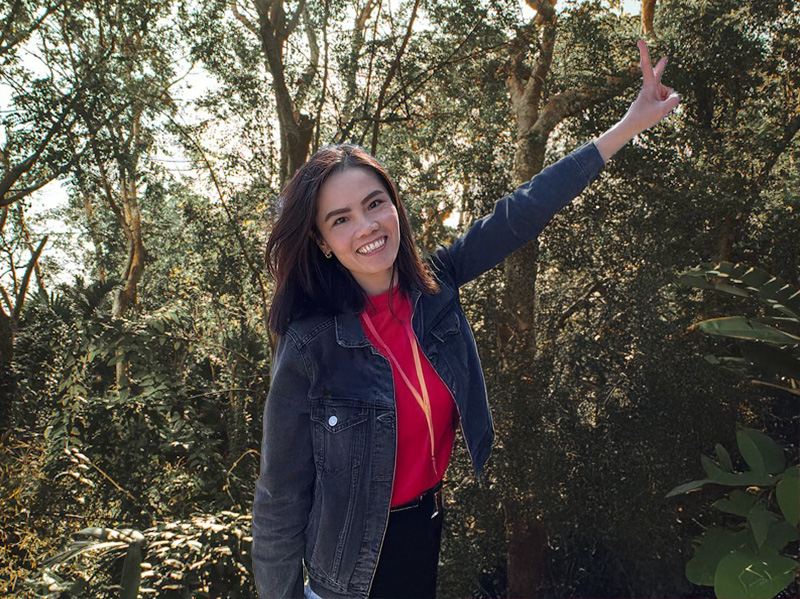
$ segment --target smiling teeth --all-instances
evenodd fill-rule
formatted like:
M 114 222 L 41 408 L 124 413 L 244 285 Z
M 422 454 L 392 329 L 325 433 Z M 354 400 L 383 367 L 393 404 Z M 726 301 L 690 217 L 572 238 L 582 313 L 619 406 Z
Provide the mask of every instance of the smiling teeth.
M 357 253 L 362 254 L 367 254 L 377 250 L 384 246 L 387 238 L 382 238 L 378 240 L 362 247 L 357 250 Z

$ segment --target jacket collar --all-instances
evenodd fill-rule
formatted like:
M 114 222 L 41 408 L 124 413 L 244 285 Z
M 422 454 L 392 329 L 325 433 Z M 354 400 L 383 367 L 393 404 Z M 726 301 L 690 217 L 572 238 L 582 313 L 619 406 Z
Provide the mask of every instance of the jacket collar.
M 360 320 L 360 315 L 356 313 L 337 314 L 334 318 L 335 322 L 336 340 L 339 345 L 343 347 L 365 347 L 371 345 L 365 333 Z M 418 301 L 421 295 L 421 291 L 414 289 L 411 293 L 411 304 L 414 311 L 412 318 L 412 326 L 419 322 L 417 314 L 419 308 Z

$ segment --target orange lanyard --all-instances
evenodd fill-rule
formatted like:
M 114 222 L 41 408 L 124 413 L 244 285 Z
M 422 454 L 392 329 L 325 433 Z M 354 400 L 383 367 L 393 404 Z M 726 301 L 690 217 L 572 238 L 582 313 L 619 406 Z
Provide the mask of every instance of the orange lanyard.
M 431 404 L 419 354 L 418 344 L 416 338 L 412 332 L 410 324 L 404 326 L 410 342 L 415 364 L 421 395 L 412 383 L 392 351 L 377 331 L 368 314 L 364 311 L 363 316 L 368 328 L 400 375 L 413 395 L 426 418 L 430 440 L 431 460 L 435 474 L 438 478 L 438 469 L 436 465 L 433 421 Z

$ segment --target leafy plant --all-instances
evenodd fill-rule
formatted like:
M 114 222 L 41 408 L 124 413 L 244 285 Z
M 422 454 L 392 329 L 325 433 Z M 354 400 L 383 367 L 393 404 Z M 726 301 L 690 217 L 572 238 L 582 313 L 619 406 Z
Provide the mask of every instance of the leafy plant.
M 796 579 L 798 566 L 796 544 L 788 547 L 790 543 L 797 541 L 800 498 L 800 482 L 798 464 L 786 467 L 784 452 L 769 436 L 755 429 L 741 428 L 736 433 L 739 451 L 749 470 L 735 471 L 730 455 L 722 445 L 716 444 L 716 461 L 706 456 L 700 456 L 706 478 L 682 484 L 670 491 L 667 497 L 688 493 L 709 485 L 735 487 L 711 505 L 729 516 L 728 525 L 710 527 L 696 540 L 694 557 L 687 563 L 685 572 L 689 581 L 698 585 L 714 586 L 716 597 L 729 599 L 774 597 Z
M 756 383 L 780 389 L 800 397 L 800 289 L 758 267 L 722 262 L 713 266 L 708 264 L 683 273 L 677 278 L 680 283 L 698 288 L 716 290 L 727 294 L 754 299 L 764 307 L 778 312 L 781 316 L 769 316 L 749 318 L 744 316 L 733 316 L 703 320 L 695 325 L 707 334 L 740 340 L 741 356 L 705 356 L 710 363 L 724 367 L 742 375 L 754 378 Z
M 122 569 L 119 579 L 120 599 L 137 599 L 140 590 L 142 569 L 142 547 L 146 538 L 138 531 L 130 529 L 116 530 L 107 528 L 89 527 L 74 534 L 73 539 L 66 549 L 44 561 L 37 577 L 31 579 L 26 582 L 39 597 L 92 596 L 100 590 L 94 587 L 98 581 L 92 580 L 97 574 L 102 579 L 121 559 Z M 57 568 L 72 560 L 83 557 L 91 553 L 96 555 L 96 561 L 91 575 L 87 577 L 83 575 L 83 571 L 72 580 L 59 574 Z
M 783 449 L 764 432 L 742 427 L 736 433 L 739 452 L 749 469 L 735 472 L 730 455 L 722 445 L 716 444 L 716 461 L 701 455 L 706 478 L 682 484 L 670 491 L 667 497 L 692 492 L 708 485 L 735 487 L 711 505 L 729 516 L 726 527 L 709 527 L 695 542 L 695 555 L 686 565 L 685 575 L 693 584 L 713 586 L 717 597 L 736 598 L 772 598 L 791 584 L 797 577 L 797 548 L 798 532 L 800 497 L 800 478 L 797 464 L 787 467 Z M 708 334 L 740 340 L 741 356 L 705 356 L 709 362 L 752 378 L 754 382 L 799 395 L 800 369 L 800 290 L 761 268 L 723 262 L 713 266 L 707 265 L 681 274 L 678 279 L 683 284 L 752 299 L 782 315 L 758 317 L 734 316 L 704 320 L 695 325 Z
M 38 596 L 54 599 L 58 597 L 93 597 L 135 599 L 139 596 L 164 598 L 179 597 L 235 597 L 255 599 L 256 595 L 251 574 L 252 565 L 251 556 L 250 516 L 228 511 L 215 514 L 198 514 L 187 520 L 158 524 L 141 532 L 129 529 L 89 528 L 77 532 L 64 550 L 44 561 L 41 569 L 26 583 Z M 67 570 L 67 563 L 80 560 L 80 573 L 76 575 Z

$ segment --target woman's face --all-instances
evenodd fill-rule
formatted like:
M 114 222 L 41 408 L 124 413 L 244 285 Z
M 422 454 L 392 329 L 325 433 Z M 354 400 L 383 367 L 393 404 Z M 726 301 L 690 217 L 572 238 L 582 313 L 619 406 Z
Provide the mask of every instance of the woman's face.
M 398 254 L 400 239 L 398 213 L 381 179 L 369 169 L 351 168 L 331 175 L 320 189 L 317 202 L 316 225 L 321 237 L 316 241 L 324 253 L 331 251 L 365 291 L 369 295 L 377 295 L 388 291 L 392 284 L 393 265 Z

